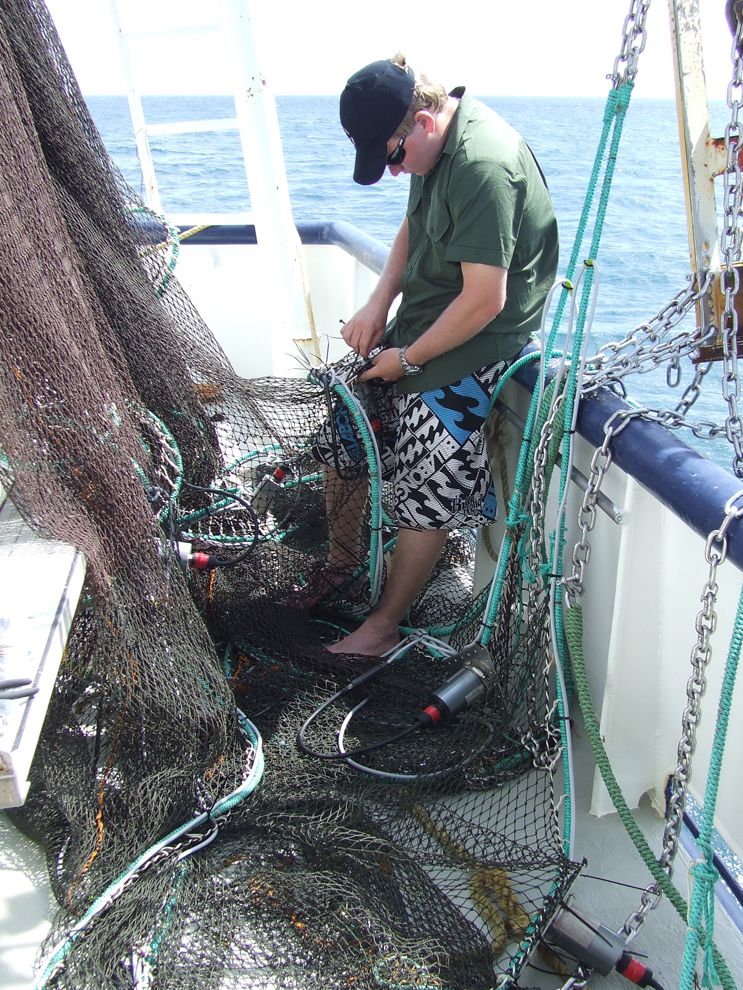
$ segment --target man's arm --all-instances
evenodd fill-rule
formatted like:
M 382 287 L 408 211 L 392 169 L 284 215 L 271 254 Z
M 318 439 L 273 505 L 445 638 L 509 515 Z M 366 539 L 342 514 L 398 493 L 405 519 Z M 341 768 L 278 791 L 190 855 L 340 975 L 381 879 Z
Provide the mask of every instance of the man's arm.
M 389 310 L 393 302 L 401 290 L 403 272 L 407 261 L 408 241 L 408 222 L 406 217 L 399 228 L 378 283 L 367 302 L 345 325 L 342 331 L 343 338 L 352 349 L 364 357 L 368 356 L 370 350 L 381 341 L 386 327 Z
M 473 337 L 501 312 L 506 301 L 507 269 L 478 263 L 462 263 L 463 288 L 423 335 L 406 349 L 406 357 L 410 363 L 424 365 L 432 359 L 453 349 Z M 374 361 L 374 366 L 359 377 L 363 380 L 374 378 L 381 378 L 387 381 L 394 381 L 402 377 L 398 348 L 391 348 L 382 352 Z

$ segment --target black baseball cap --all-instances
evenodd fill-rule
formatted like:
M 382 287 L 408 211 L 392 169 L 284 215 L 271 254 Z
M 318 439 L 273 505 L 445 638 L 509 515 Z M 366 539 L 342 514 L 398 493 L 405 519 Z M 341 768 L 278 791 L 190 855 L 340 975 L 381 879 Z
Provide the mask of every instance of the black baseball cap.
M 402 122 L 409 108 L 415 85 L 415 75 L 411 68 L 404 68 L 389 60 L 382 60 L 371 63 L 350 77 L 340 99 L 340 121 L 347 135 L 355 146 L 356 156 L 353 177 L 358 184 L 369 185 L 377 182 L 384 174 L 387 156 L 387 143 Z

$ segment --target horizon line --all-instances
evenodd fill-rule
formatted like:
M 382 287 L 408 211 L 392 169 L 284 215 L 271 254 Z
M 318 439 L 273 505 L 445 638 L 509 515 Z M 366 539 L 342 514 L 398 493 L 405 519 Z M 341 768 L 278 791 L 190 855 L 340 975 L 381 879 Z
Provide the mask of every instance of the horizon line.
M 485 93 L 472 91 L 476 99 L 529 99 L 551 101 L 569 99 L 600 100 L 608 98 L 610 90 L 605 94 L 566 93 L 562 94 L 504 93 Z M 221 93 L 188 91 L 179 93 L 167 92 L 144 92 L 139 94 L 141 98 L 162 97 L 182 98 L 187 97 L 210 97 L 222 99 L 230 98 L 235 95 L 229 92 Z M 273 92 L 274 97 L 283 97 L 287 96 L 296 98 L 313 97 L 339 98 L 340 94 L 324 92 L 299 93 L 299 92 Z M 674 102 L 676 98 L 672 95 L 659 95 L 634 94 L 633 101 L 655 101 Z M 95 92 L 87 91 L 82 93 L 83 97 L 111 97 L 127 99 L 129 94 L 118 92 Z

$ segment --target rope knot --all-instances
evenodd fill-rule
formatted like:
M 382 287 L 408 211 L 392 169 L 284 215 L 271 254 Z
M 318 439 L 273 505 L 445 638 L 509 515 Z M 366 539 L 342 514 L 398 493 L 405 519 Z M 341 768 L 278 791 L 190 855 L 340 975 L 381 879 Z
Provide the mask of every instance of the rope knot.
M 690 870 L 695 880 L 708 887 L 713 887 L 720 878 L 720 874 L 713 864 L 706 860 L 699 859 L 693 863 Z
M 697 860 L 692 864 L 690 872 L 694 881 L 694 888 L 693 897 L 698 898 L 701 906 L 701 923 L 698 927 L 700 936 L 704 929 L 705 936 L 702 948 L 702 970 L 701 985 L 709 990 L 714 986 L 721 986 L 721 981 L 714 960 L 714 944 L 713 940 L 714 918 L 714 888 L 719 877 L 719 873 L 710 859 L 704 860 Z

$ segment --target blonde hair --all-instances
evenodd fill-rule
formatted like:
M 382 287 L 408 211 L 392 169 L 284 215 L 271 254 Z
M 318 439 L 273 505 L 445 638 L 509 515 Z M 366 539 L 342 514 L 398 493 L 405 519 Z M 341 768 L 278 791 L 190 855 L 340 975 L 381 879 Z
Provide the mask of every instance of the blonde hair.
M 404 137 L 412 131 L 415 121 L 415 114 L 421 110 L 427 110 L 434 114 L 442 111 L 447 105 L 448 95 L 444 85 L 434 83 L 422 74 L 416 74 L 415 85 L 408 110 L 405 116 L 395 132 L 395 137 Z M 410 68 L 405 55 L 398 52 L 389 60 L 394 64 L 406 70 Z

